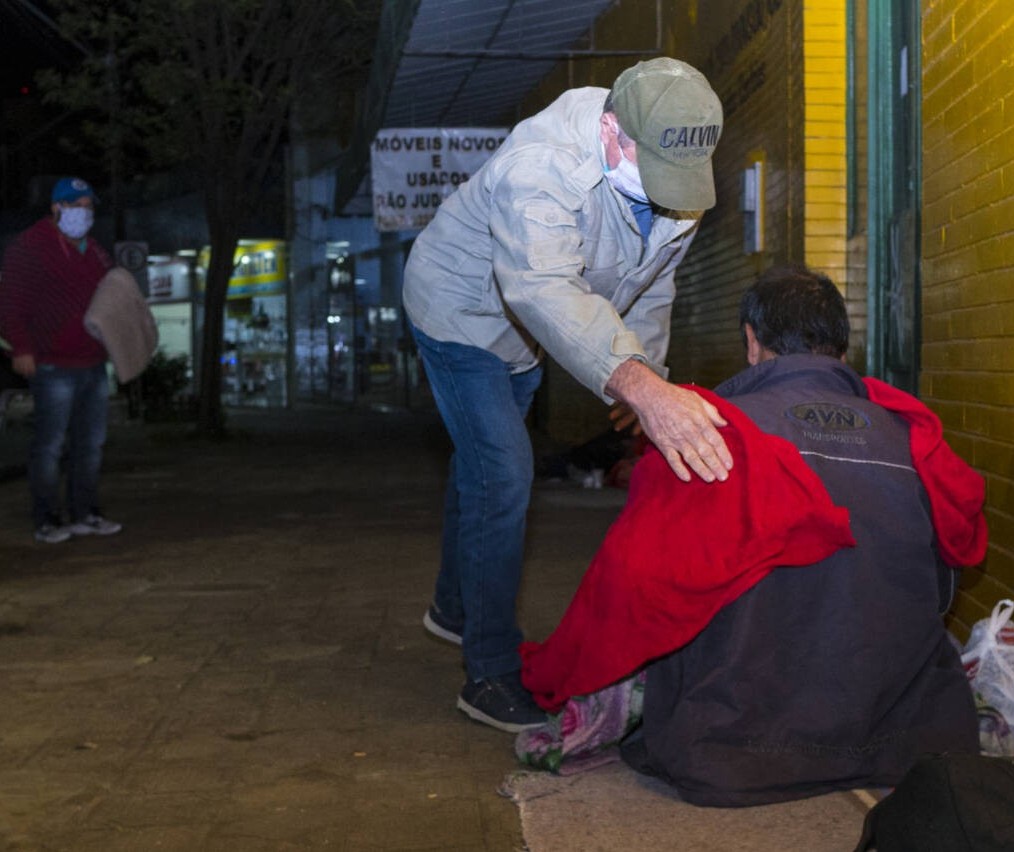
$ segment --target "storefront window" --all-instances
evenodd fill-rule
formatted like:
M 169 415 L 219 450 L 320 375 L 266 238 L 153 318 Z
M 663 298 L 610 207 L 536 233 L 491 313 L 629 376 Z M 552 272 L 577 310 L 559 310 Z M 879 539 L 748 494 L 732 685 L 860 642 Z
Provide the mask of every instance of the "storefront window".
M 327 349 L 323 360 L 327 367 L 327 401 L 375 405 L 400 406 L 405 404 L 406 386 L 404 347 L 405 334 L 399 288 L 384 283 L 384 263 L 380 253 L 374 248 L 357 254 L 346 240 L 327 244 L 326 313 Z M 398 247 L 399 272 L 401 255 Z
M 150 255 L 148 259 L 148 301 L 157 326 L 159 338 L 159 349 L 168 359 L 185 358 L 190 378 L 193 374 L 194 354 L 194 322 L 192 297 L 193 287 L 193 270 L 196 252 L 191 250 L 168 255 Z
M 222 400 L 225 405 L 264 407 L 284 407 L 287 403 L 287 348 L 288 344 L 287 247 L 283 241 L 240 240 L 235 253 L 233 274 L 228 287 L 223 333 L 222 376 Z M 209 249 L 204 249 L 198 265 L 199 273 L 206 272 Z M 205 275 L 199 274 L 202 283 Z

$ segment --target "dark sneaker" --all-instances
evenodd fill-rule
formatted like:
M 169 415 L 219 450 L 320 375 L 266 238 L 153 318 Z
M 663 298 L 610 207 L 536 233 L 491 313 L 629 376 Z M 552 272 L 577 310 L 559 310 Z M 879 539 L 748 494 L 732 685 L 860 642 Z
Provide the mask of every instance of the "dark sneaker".
M 431 605 L 425 614 L 423 620 L 424 627 L 432 634 L 441 639 L 460 646 L 462 644 L 463 624 L 455 623 L 446 618 L 435 605 Z
M 118 523 L 110 521 L 100 515 L 92 513 L 81 520 L 73 523 L 68 527 L 70 534 L 78 536 L 89 535 L 110 535 L 115 534 L 121 531 L 122 525 Z
M 34 535 L 35 540 L 41 543 L 53 544 L 63 542 L 71 538 L 72 534 L 68 527 L 53 523 L 48 522 L 42 524 L 36 528 Z
M 520 673 L 516 671 L 505 675 L 487 678 L 483 680 L 466 682 L 457 700 L 457 707 L 471 718 L 501 730 L 513 733 L 541 726 L 547 722 L 546 713 L 536 705 L 531 695 L 521 684 Z

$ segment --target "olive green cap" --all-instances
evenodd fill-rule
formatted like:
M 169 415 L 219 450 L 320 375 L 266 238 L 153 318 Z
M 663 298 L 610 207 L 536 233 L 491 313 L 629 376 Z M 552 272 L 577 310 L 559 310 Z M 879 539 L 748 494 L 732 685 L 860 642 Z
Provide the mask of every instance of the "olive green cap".
M 666 56 L 639 63 L 621 73 L 613 85 L 611 96 L 614 111 L 620 126 L 636 143 L 638 169 L 645 192 L 654 203 L 671 210 L 704 210 L 715 206 L 715 191 L 711 157 L 722 131 L 723 115 L 721 103 L 704 75 L 686 63 Z

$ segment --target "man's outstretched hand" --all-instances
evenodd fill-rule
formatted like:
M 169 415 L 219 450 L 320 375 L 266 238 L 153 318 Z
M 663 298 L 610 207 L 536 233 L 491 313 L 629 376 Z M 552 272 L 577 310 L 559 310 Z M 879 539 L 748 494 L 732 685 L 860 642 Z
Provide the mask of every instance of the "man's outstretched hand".
M 727 424 L 716 408 L 697 393 L 667 382 L 640 361 L 628 360 L 615 370 L 605 388 L 606 392 L 621 403 L 610 415 L 617 430 L 636 422 L 665 458 L 676 475 L 683 481 L 690 481 L 692 471 L 708 482 L 726 480 L 733 465 L 732 457 L 718 428 Z

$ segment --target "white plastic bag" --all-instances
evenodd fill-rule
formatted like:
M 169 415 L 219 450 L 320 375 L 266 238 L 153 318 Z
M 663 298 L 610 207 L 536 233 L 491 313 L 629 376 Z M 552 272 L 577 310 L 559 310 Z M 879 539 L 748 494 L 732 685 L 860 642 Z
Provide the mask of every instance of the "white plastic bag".
M 1011 735 L 1011 729 L 1014 725 L 1014 613 L 1014 600 L 1004 599 L 996 603 L 990 618 L 977 621 L 960 656 L 975 695 L 980 723 L 980 744 L 985 752 L 993 754 L 1014 754 L 1014 739 Z

